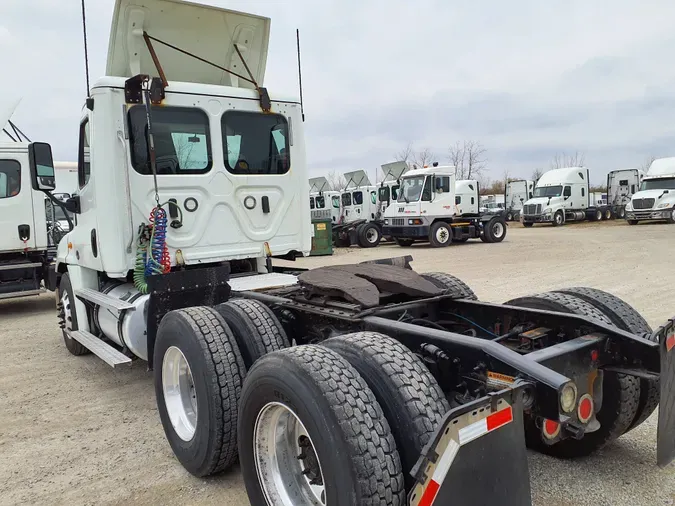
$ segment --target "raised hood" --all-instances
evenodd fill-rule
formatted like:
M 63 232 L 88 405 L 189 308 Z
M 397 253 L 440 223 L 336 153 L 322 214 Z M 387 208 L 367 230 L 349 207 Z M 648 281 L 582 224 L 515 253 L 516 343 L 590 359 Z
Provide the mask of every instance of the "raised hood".
M 17 98 L 15 99 L 11 99 L 0 103 L 0 130 L 5 127 L 16 109 L 21 101 L 21 98 Z
M 269 40 L 271 19 L 249 14 L 177 0 L 116 0 L 110 37 L 106 72 L 108 76 L 130 77 L 140 74 L 159 76 L 143 37 L 144 31 L 153 37 L 248 78 L 248 74 L 234 47 L 236 43 L 256 82 L 263 86 Z M 154 48 L 168 81 L 188 82 L 249 88 L 255 88 L 252 84 L 215 67 L 153 41 Z
M 309 179 L 310 189 L 310 193 L 318 192 L 322 192 L 328 188 L 328 180 L 324 177 L 318 177 Z
M 347 184 L 346 188 L 351 188 L 365 186 L 370 186 L 370 182 L 368 177 L 364 170 L 360 170 L 356 171 L 343 173 Z
M 399 179 L 409 168 L 407 163 L 402 161 L 398 161 L 396 162 L 388 163 L 381 166 L 382 171 L 384 175 L 384 182 L 389 181 L 394 181 Z

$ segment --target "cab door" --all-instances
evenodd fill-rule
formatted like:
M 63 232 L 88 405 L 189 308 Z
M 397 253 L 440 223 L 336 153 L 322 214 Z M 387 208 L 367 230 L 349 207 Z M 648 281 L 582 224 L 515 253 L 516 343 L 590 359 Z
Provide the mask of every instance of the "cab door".
M 22 250 L 26 248 L 36 248 L 36 233 L 33 210 L 33 199 L 28 166 L 27 154 L 6 154 L 0 151 L 0 251 L 7 251 Z

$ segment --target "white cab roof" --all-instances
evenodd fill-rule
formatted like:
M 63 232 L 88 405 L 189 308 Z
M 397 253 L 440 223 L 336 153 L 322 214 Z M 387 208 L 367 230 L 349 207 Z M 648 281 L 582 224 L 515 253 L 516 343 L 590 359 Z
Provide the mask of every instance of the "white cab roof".
M 263 85 L 266 65 L 271 19 L 239 12 L 177 0 L 116 0 L 109 43 L 106 74 L 110 76 L 129 77 L 139 74 L 159 76 L 143 37 L 144 30 L 151 36 L 248 78 L 248 74 L 234 48 L 234 43 L 238 46 L 255 80 L 259 85 Z M 255 88 L 252 84 L 232 76 L 226 72 L 154 41 L 152 43 L 168 81 L 188 82 L 249 88 Z
M 553 186 L 558 185 L 585 182 L 587 177 L 588 169 L 581 167 L 565 167 L 567 168 L 562 168 L 550 170 L 543 174 L 537 183 L 537 187 Z
M 432 174 L 447 175 L 451 175 L 455 174 L 455 166 L 439 166 L 434 167 L 432 166 L 419 169 L 412 169 L 405 173 L 405 178 L 418 176 L 422 176 Z
M 666 158 L 662 158 L 654 160 L 651 164 L 649 168 L 647 173 L 646 178 L 668 176 L 675 175 L 675 157 L 670 157 Z

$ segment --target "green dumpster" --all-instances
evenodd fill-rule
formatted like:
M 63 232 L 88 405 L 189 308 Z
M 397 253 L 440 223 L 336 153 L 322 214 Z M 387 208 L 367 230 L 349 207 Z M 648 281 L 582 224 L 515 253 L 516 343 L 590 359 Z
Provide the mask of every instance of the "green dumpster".
M 312 246 L 310 256 L 332 255 L 333 251 L 332 246 L 332 223 L 330 218 L 326 219 L 316 219 L 312 221 L 314 232 L 314 236 L 312 239 Z

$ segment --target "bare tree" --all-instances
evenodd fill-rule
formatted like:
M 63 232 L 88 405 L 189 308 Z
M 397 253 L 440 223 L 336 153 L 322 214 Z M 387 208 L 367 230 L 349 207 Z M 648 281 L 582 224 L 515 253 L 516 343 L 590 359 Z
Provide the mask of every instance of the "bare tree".
M 414 156 L 414 152 L 413 143 L 409 142 L 406 147 L 394 154 L 394 160 L 399 161 L 406 162 L 409 166 Z
M 585 158 L 584 154 L 577 151 L 572 155 L 567 155 L 566 153 L 556 154 L 551 162 L 551 168 L 555 169 L 567 167 L 580 167 L 584 166 Z
M 476 141 L 457 141 L 449 150 L 449 159 L 451 163 L 456 169 L 456 176 L 458 180 L 465 179 L 478 179 L 487 166 L 486 150 L 480 142 Z
M 343 190 L 346 186 L 347 182 L 344 176 L 335 170 L 330 171 L 326 177 L 327 181 L 327 186 L 326 190 L 337 191 Z
M 544 172 L 543 169 L 539 168 L 535 168 L 531 176 L 532 180 L 534 180 L 535 183 L 540 179 Z
M 640 169 L 646 172 L 647 172 L 652 162 L 657 158 L 653 155 L 651 155 L 646 158 L 644 162 L 639 168 Z
M 414 152 L 412 156 L 412 160 L 413 164 L 419 168 L 422 168 L 426 165 L 430 165 L 436 158 L 433 152 L 427 147 L 418 152 Z

